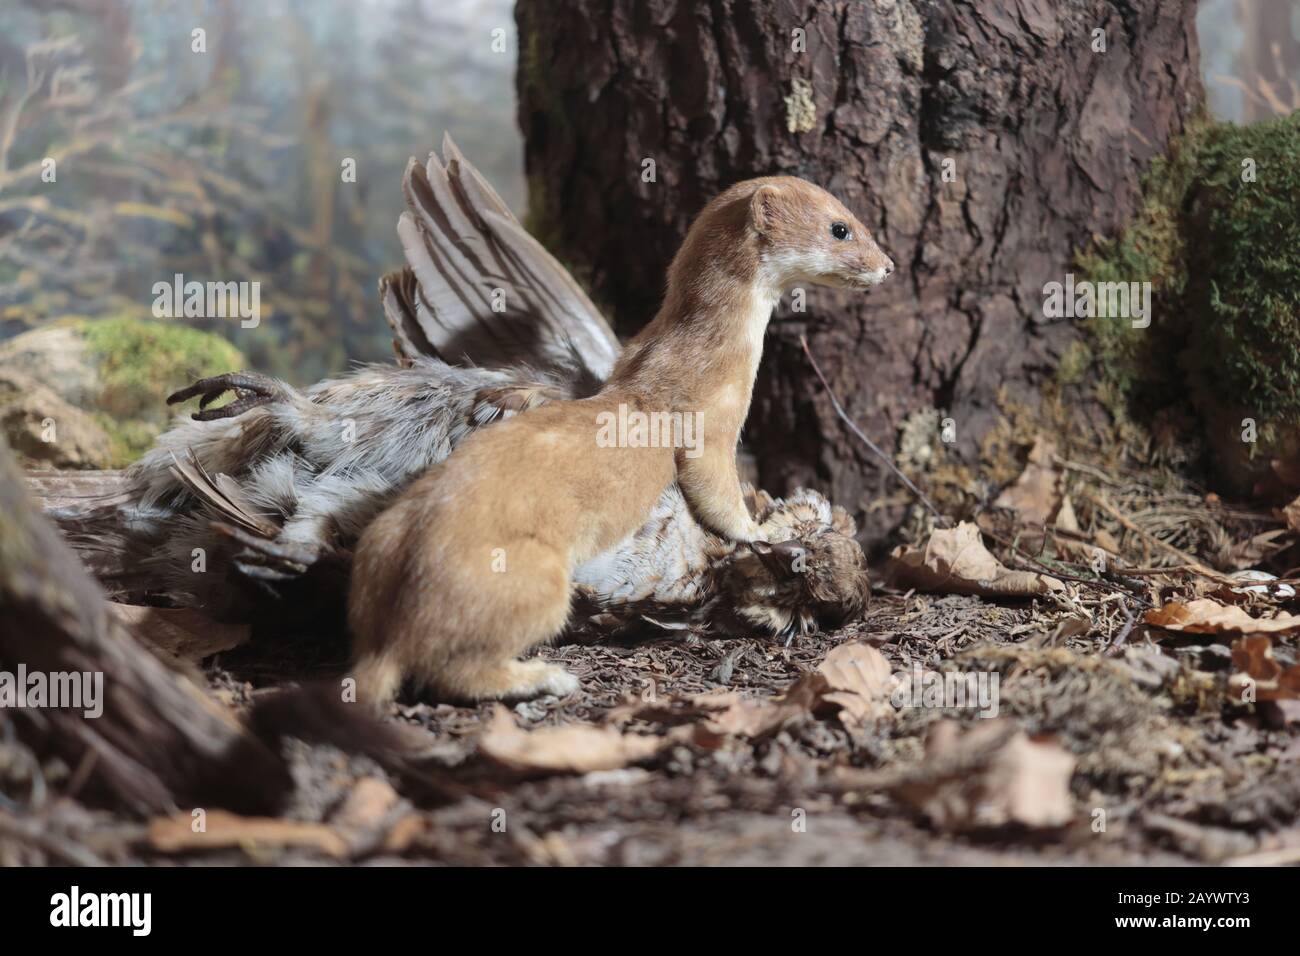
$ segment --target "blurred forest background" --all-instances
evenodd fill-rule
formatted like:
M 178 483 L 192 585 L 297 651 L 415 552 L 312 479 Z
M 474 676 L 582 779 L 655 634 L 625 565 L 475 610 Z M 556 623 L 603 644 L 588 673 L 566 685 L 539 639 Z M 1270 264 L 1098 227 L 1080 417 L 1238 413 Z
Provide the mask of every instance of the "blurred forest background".
M 522 148 L 514 117 L 515 28 L 510 0 L 191 0 L 5 0 L 0 15 L 0 339 L 70 316 L 151 318 L 152 284 L 181 271 L 189 281 L 261 280 L 262 323 L 257 329 L 242 330 L 237 321 L 209 320 L 197 324 L 229 337 L 252 365 L 301 383 L 392 353 L 374 292 L 378 275 L 402 261 L 394 229 L 402 203 L 399 178 L 409 156 L 424 156 L 449 130 L 515 210 L 523 214 Z M 55 158 L 56 182 L 42 181 L 42 159 Z M 356 182 L 343 182 L 343 162 L 355 159 Z M 204 29 L 206 52 L 194 52 L 194 28 Z
M 449 131 L 522 219 L 526 203 L 514 75 L 519 49 L 511 0 L 8 0 L 0 9 L 0 366 L 8 340 L 33 329 L 59 327 L 100 352 L 100 375 L 154 379 L 157 367 L 129 370 L 110 348 L 154 335 L 133 323 L 151 319 L 152 285 L 182 272 L 188 281 L 261 281 L 261 325 L 250 330 L 229 319 L 182 320 L 234 347 L 183 339 L 145 342 L 170 372 L 214 372 L 239 362 L 301 384 L 392 353 L 375 294 L 377 276 L 403 262 L 394 227 L 401 206 L 400 175 L 409 156 L 423 157 Z M 1289 0 L 1204 0 L 1197 16 L 1210 109 L 1219 117 L 1245 122 L 1290 111 L 1300 99 L 1300 5 Z M 151 396 L 134 408 L 103 399 L 97 416 L 115 445 L 107 461 L 130 459 L 156 430 L 157 422 L 133 435 L 120 433 L 132 413 L 154 418 Z M 7 357 L 37 380 L 67 377 L 60 361 L 22 350 Z M 344 182 L 343 164 L 355 160 L 356 182 Z M 55 159 L 55 181 L 43 179 L 46 159 Z M 202 28 L 204 50 L 196 51 L 195 28 Z

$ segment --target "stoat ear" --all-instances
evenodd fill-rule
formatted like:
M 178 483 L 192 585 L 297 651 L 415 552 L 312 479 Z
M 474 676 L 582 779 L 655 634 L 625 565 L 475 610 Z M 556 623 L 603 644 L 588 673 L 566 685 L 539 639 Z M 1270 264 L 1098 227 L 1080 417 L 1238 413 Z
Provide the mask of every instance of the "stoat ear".
M 755 190 L 750 201 L 750 217 L 755 229 L 761 234 L 765 234 L 769 232 L 775 222 L 780 194 L 780 190 L 772 185 L 763 185 Z

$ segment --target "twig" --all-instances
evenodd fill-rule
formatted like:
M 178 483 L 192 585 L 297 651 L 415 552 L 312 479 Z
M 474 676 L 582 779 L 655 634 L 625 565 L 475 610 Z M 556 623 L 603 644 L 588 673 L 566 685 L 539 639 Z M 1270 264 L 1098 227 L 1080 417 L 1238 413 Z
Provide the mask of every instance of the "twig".
M 981 529 L 981 533 L 1010 550 L 1025 561 L 1035 566 L 1042 572 L 1061 580 L 1112 590 L 1106 587 L 1106 579 L 1099 577 L 1088 578 L 1063 572 L 1039 560 L 1026 552 L 1017 545 L 986 529 Z M 1108 581 L 1131 590 L 1138 588 L 1138 582 L 1125 582 L 1121 580 Z M 1058 562 L 1064 566 L 1079 569 L 1079 565 L 1066 562 Z M 1135 598 L 1149 604 L 1139 593 L 1133 593 Z
M 839 417 L 856 436 L 886 465 L 935 517 L 943 527 L 949 527 L 951 523 L 950 519 L 943 515 L 929 499 L 894 463 L 857 425 L 846 413 L 812 354 L 805 337 L 801 334 L 800 339 L 801 346 L 819 380 L 825 389 L 835 411 Z
M 1114 638 L 1105 652 L 1107 655 L 1114 654 L 1124 643 L 1136 625 L 1136 616 L 1134 610 L 1126 607 L 1125 610 L 1125 623 L 1115 638 Z
M 1124 527 L 1154 545 L 1181 559 L 1184 563 L 1186 569 L 1220 583 L 1229 584 L 1240 584 L 1222 574 L 1204 565 L 1193 556 L 1144 530 L 1103 497 L 1086 490 L 1085 497 L 1110 515 Z
M 1054 462 L 1064 468 L 1085 474 L 1103 483 L 1116 487 L 1122 487 L 1123 483 L 1092 466 L 1066 459 L 1058 455 L 1053 455 Z
M 1167 567 L 1115 567 L 1115 572 L 1125 575 L 1138 577 L 1167 575 L 1177 573 L 1190 573 L 1199 574 L 1198 566 L 1190 565 L 1172 565 Z

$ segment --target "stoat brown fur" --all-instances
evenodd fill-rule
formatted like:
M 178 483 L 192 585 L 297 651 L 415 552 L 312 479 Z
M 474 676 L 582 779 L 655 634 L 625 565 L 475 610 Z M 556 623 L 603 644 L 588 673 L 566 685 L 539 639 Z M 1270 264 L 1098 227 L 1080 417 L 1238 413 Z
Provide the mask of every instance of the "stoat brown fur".
M 666 297 L 656 317 L 627 345 L 606 385 L 590 399 L 553 402 L 477 432 L 418 480 L 364 532 L 357 547 L 349 600 L 359 697 L 377 706 L 387 703 L 407 677 L 449 698 L 479 700 L 571 693 L 578 683 L 564 668 L 518 655 L 562 633 L 569 615 L 573 569 L 638 530 L 666 486 L 676 479 L 697 519 L 726 538 L 748 542 L 759 532 L 744 503 L 735 460 L 739 433 L 747 415 L 766 325 L 783 290 L 805 282 L 868 290 L 891 274 L 894 266 L 861 223 L 827 191 L 795 177 L 769 177 L 740 182 L 713 200 L 696 218 L 669 269 Z M 692 448 L 628 447 L 597 440 L 607 416 L 632 413 L 696 415 L 702 431 Z

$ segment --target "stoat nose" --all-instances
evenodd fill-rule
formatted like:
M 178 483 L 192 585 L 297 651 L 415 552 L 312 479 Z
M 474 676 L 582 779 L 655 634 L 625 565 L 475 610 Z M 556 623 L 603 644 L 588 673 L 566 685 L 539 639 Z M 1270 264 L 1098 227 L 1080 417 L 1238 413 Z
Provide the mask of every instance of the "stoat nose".
M 892 260 L 887 260 L 886 264 L 884 268 L 884 273 L 885 277 L 890 276 L 893 272 L 895 267 Z

